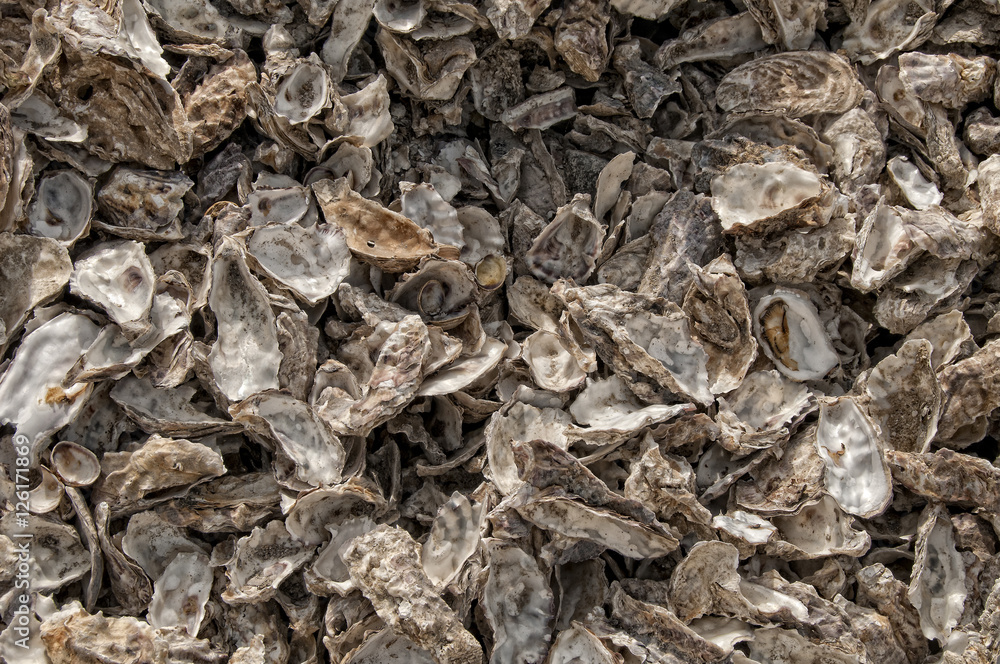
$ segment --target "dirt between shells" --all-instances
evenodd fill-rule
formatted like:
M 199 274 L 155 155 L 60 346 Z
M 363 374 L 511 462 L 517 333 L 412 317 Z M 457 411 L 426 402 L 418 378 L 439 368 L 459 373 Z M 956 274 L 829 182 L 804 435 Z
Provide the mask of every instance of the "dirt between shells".
M 983 0 L 0 0 L 0 464 L 0 659 L 10 664 L 172 663 L 295 664 L 993 664 L 1000 656 L 1000 150 L 1000 4 Z

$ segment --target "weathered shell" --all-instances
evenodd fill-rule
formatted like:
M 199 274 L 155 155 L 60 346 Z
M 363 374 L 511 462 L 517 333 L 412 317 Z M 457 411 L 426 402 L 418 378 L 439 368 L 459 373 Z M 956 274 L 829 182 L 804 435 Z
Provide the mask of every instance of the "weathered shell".
M 703 268 L 691 267 L 693 282 L 683 302 L 683 309 L 690 319 L 694 336 L 702 345 L 708 355 L 706 368 L 713 394 L 728 392 L 740 384 L 757 356 L 757 343 L 752 334 L 752 325 L 746 290 L 729 256 L 724 254 L 711 262 Z
M 351 190 L 344 178 L 336 181 L 321 180 L 312 185 L 312 189 L 328 223 L 343 227 L 348 247 L 360 260 L 388 271 L 402 271 L 412 268 L 422 259 L 434 253 L 438 249 L 430 233 L 408 219 L 360 196 Z
M 988 461 L 942 448 L 933 454 L 892 451 L 886 452 L 886 459 L 892 471 L 893 480 L 917 494 L 930 500 L 967 507 L 983 507 L 996 505 L 1000 499 L 1000 471 Z
M 35 514 L 45 514 L 53 511 L 58 508 L 65 492 L 65 488 L 59 478 L 42 465 L 39 469 L 41 476 L 39 484 L 29 492 L 28 505 L 31 512 Z
M 933 345 L 925 339 L 912 339 L 904 343 L 895 354 L 884 359 L 873 369 L 865 384 L 869 399 L 866 408 L 881 429 L 889 448 L 905 452 L 927 452 L 936 433 L 942 399 L 941 390 L 932 365 Z
M 771 521 L 778 530 L 778 534 L 770 545 L 789 559 L 814 558 L 836 555 L 861 556 L 868 550 L 871 542 L 869 533 L 853 529 L 852 523 L 853 519 L 840 510 L 836 501 L 831 496 L 824 496 L 818 500 L 805 504 L 796 515 L 771 517 Z
M 28 518 L 26 525 L 15 521 L 15 513 L 12 511 L 0 518 L 0 534 L 18 541 L 17 534 L 30 535 L 33 540 L 27 558 L 32 586 L 37 592 L 52 592 L 88 574 L 91 568 L 90 559 L 85 550 L 75 529 L 49 516 L 35 515 Z
M 739 164 L 711 180 L 712 206 L 719 218 L 725 233 L 756 232 L 805 226 L 822 226 L 828 222 L 832 213 L 833 196 L 829 186 L 816 174 L 788 163 L 772 162 L 765 164 Z
M 342 444 L 328 423 L 320 418 L 308 404 L 276 391 L 264 391 L 256 394 L 230 408 L 230 413 L 235 421 L 245 425 L 248 430 L 273 442 L 295 466 L 295 478 L 311 486 L 333 485 L 340 482 L 345 461 L 345 454 Z
M 866 65 L 888 57 L 899 50 L 917 47 L 927 39 L 938 17 L 935 12 L 933 3 L 920 0 L 874 0 L 868 9 L 866 17 L 861 21 L 852 22 L 845 31 L 843 46 L 851 58 Z
M 582 384 L 587 375 L 570 351 L 567 344 L 560 335 L 551 332 L 540 330 L 529 336 L 522 344 L 522 358 L 527 364 L 533 379 L 539 387 L 556 392 L 566 392 L 575 388 Z
M 448 100 L 455 94 L 465 73 L 476 60 L 475 46 L 468 37 L 461 36 L 436 43 L 423 51 L 412 42 L 403 39 L 384 29 L 380 29 L 375 38 L 386 61 L 386 68 L 404 90 L 415 97 L 427 100 Z
M 789 380 L 776 371 L 763 371 L 747 375 L 739 387 L 724 397 L 718 397 L 719 413 L 717 417 L 723 436 L 720 442 L 731 451 L 740 452 L 756 448 L 768 447 L 787 437 L 792 426 L 814 407 L 812 394 L 806 386 Z
M 264 528 L 256 527 L 249 536 L 238 539 L 233 557 L 226 565 L 226 574 L 229 580 L 228 586 L 221 596 L 223 600 L 232 603 L 262 602 L 274 596 L 282 582 L 304 565 L 313 555 L 313 548 L 291 538 L 282 520 L 273 520 Z
M 172 497 L 167 488 L 182 494 L 191 485 L 225 474 L 226 470 L 221 455 L 205 445 L 184 440 L 175 440 L 153 435 L 135 452 L 122 452 L 114 471 L 104 473 L 93 489 L 93 501 L 98 502 L 108 502 L 112 514 L 130 513 L 143 506 L 143 500 L 149 493 L 156 493 L 150 501 L 154 503 Z M 113 459 L 105 454 L 105 464 Z
M 128 239 L 143 241 L 177 240 L 181 238 L 180 215 L 184 208 L 183 197 L 195 184 L 181 173 L 140 170 L 118 167 L 97 193 L 97 202 L 101 215 L 95 221 L 96 227 Z
M 72 269 L 67 250 L 50 239 L 3 233 L 0 237 L 0 288 L 7 294 L 0 305 L 0 351 L 4 350 L 14 338 L 32 310 L 56 296 L 68 284 Z
M 441 664 L 474 664 L 481 661 L 483 656 L 481 646 L 463 626 L 456 615 L 432 589 L 432 583 L 422 569 L 417 545 L 404 530 L 382 525 L 355 539 L 342 555 L 349 568 L 352 579 L 374 606 L 380 617 L 419 646 L 433 653 L 435 660 Z M 401 603 L 415 610 L 398 610 Z M 405 595 L 399 593 L 400 588 L 406 588 Z
M 722 79 L 716 92 L 716 101 L 723 110 L 731 112 L 780 112 L 796 118 L 817 113 L 843 113 L 858 105 L 864 89 L 853 70 L 843 57 L 829 52 L 809 51 L 798 51 L 768 56 L 754 60 L 732 70 Z
M 956 550 L 953 527 L 946 510 L 940 505 L 928 505 L 922 513 L 917 538 L 913 571 L 907 595 L 919 614 L 921 630 L 926 638 L 945 641 L 960 619 L 967 596 L 962 555 Z
M 691 333 L 689 320 L 677 306 L 659 299 L 623 292 L 609 284 L 580 288 L 565 288 L 561 294 L 568 310 L 602 359 L 610 364 L 640 398 L 652 399 L 656 391 L 645 381 L 634 376 L 637 372 L 663 389 L 706 404 L 715 401 L 709 389 L 707 366 L 708 356 Z
M 477 290 L 475 279 L 468 267 L 459 261 L 428 260 L 422 264 L 416 272 L 405 275 L 388 294 L 389 300 L 419 314 L 425 322 L 437 324 L 444 329 L 450 329 L 461 323 L 470 314 Z
M 63 378 L 98 335 L 100 328 L 83 314 L 61 313 L 28 332 L 15 353 L 12 361 L 0 378 L 0 422 L 14 425 L 17 434 L 25 436 L 31 445 L 34 458 L 45 441 L 45 437 L 66 425 L 80 412 L 92 390 L 92 385 L 78 383 L 66 388 L 62 386 Z
M 669 69 L 683 63 L 721 59 L 762 50 L 767 47 L 768 42 L 764 40 L 760 25 L 750 12 L 746 11 L 733 16 L 726 16 L 703 22 L 685 31 L 676 39 L 664 42 L 657 51 L 653 59 L 662 69 Z
M 340 227 L 328 225 L 315 225 L 307 230 L 294 223 L 270 224 L 252 231 L 246 241 L 247 253 L 262 272 L 289 288 L 310 305 L 316 305 L 323 299 L 335 293 L 340 284 L 349 275 L 351 255 Z
M 550 284 L 561 278 L 571 279 L 582 283 L 594 270 L 605 230 L 589 209 L 590 197 L 579 195 L 570 203 L 558 209 L 555 217 L 537 237 L 525 257 L 528 266 L 534 276 Z
M 208 356 L 208 361 L 219 389 L 229 400 L 238 401 L 260 391 L 279 388 L 277 375 L 282 356 L 279 349 L 274 315 L 269 304 L 267 291 L 249 271 L 243 250 L 234 240 L 225 237 L 212 262 L 212 277 L 209 304 L 217 319 L 218 337 Z
M 983 100 L 991 95 L 996 74 L 996 61 L 988 57 L 982 57 L 971 59 L 954 54 L 946 55 L 929 55 L 914 52 L 901 54 L 899 58 L 899 77 L 906 89 L 916 97 L 928 103 L 941 104 L 949 108 L 961 108 L 969 103 Z
M 606 27 L 610 18 L 604 4 L 595 0 L 570 0 L 555 27 L 553 38 L 554 48 L 564 59 L 572 71 L 593 82 L 598 80 L 606 65 L 609 57 L 609 47 L 606 35 Z
M 163 573 L 154 584 L 154 590 L 149 609 L 148 618 L 150 625 L 157 628 L 182 627 L 191 636 L 197 636 L 205 616 L 205 607 L 209 599 L 213 576 L 208 555 L 200 553 L 178 553 L 167 566 Z
M 325 68 L 312 62 L 302 61 L 285 73 L 275 92 L 274 113 L 285 118 L 293 125 L 303 123 L 315 116 L 331 104 L 332 89 L 330 78 Z
M 822 19 L 826 5 L 821 2 L 782 2 L 778 0 L 755 0 L 747 4 L 747 9 L 759 24 L 765 41 L 770 44 L 778 44 L 790 51 L 809 48 L 814 38 L 817 25 Z
M 553 595 L 546 578 L 535 560 L 511 542 L 491 538 L 484 540 L 489 561 L 490 573 L 483 590 L 483 601 L 487 618 L 494 631 L 495 645 L 490 662 L 522 661 L 527 662 L 542 661 L 549 649 L 551 626 L 554 615 Z

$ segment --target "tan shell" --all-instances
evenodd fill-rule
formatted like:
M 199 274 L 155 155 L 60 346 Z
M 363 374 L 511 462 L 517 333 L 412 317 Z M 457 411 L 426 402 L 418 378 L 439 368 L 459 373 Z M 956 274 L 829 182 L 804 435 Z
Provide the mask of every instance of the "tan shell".
M 362 197 L 350 189 L 345 180 L 341 179 L 336 181 L 321 180 L 312 185 L 313 191 L 328 223 L 340 226 L 344 231 L 348 246 L 359 259 L 388 271 L 400 272 L 414 267 L 422 259 L 436 252 L 438 248 L 429 233 L 410 220 Z

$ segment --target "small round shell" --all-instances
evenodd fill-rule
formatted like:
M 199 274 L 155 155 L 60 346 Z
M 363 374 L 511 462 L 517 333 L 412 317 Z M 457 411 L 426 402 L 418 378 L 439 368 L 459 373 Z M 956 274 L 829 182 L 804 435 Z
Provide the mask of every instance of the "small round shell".
M 51 451 L 51 461 L 53 469 L 66 484 L 73 487 L 84 487 L 93 484 L 100 477 L 101 468 L 100 463 L 95 454 L 79 444 L 68 441 L 62 441 L 54 445 Z

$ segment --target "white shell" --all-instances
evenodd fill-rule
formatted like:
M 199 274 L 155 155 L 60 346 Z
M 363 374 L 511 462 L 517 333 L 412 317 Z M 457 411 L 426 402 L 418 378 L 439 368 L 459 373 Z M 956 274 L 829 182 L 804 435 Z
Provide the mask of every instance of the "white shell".
M 843 397 L 833 402 L 821 404 L 816 440 L 817 447 L 826 462 L 826 490 L 838 503 L 845 512 L 864 518 L 871 518 L 881 513 L 887 508 L 893 497 L 892 482 L 888 467 L 883 457 L 882 444 L 873 423 L 852 398 Z
M 132 241 L 117 241 L 103 244 L 86 253 L 74 263 L 74 271 L 70 281 L 71 290 L 100 306 L 119 327 L 131 342 L 153 331 L 149 317 L 155 290 L 155 275 L 143 244 Z
M 205 616 L 205 608 L 209 598 L 214 576 L 208 556 L 202 553 L 181 552 L 177 554 L 167 566 L 154 585 L 154 591 L 148 611 L 148 621 L 151 626 L 158 628 L 181 627 L 191 636 L 197 636 Z
M 724 230 L 754 229 L 773 217 L 783 212 L 795 209 L 820 196 L 823 191 L 823 183 L 818 175 L 788 163 L 773 162 L 759 165 L 753 164 L 739 164 L 713 179 L 711 185 L 713 208 L 718 215 Z
M 765 355 L 774 362 L 776 368 L 791 379 L 802 381 L 822 378 L 839 364 L 839 359 L 815 308 L 805 293 L 792 289 L 776 288 L 772 294 L 761 299 L 754 310 L 753 320 L 755 335 Z
M 306 61 L 298 64 L 287 73 L 277 87 L 274 104 L 274 113 L 287 119 L 293 125 L 303 123 L 316 115 L 330 104 L 331 84 L 329 76 L 323 66 Z

